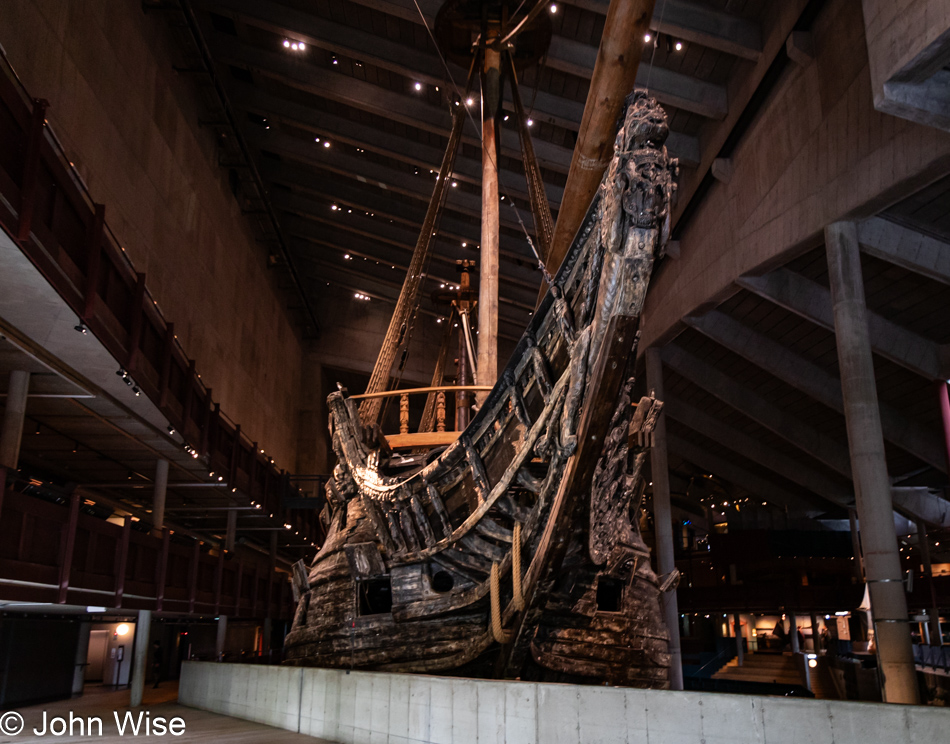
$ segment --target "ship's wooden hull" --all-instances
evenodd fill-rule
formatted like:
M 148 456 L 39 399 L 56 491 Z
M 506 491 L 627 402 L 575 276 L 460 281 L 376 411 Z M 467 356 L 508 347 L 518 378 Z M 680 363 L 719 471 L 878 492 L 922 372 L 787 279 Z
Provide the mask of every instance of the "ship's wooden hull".
M 380 434 L 362 427 L 354 402 L 342 391 L 329 396 L 333 445 L 338 461 L 327 495 L 334 511 L 329 536 L 306 575 L 300 574 L 298 610 L 285 646 L 287 663 L 337 667 L 566 679 L 654 687 L 667 686 L 667 633 L 660 614 L 658 582 L 637 529 L 643 455 L 660 403 L 644 397 L 635 417 L 629 400 L 638 318 L 655 258 L 665 241 L 675 165 L 661 145 L 666 133 L 665 113 L 641 92 L 630 99 L 612 164 L 574 244 L 500 379 L 460 438 L 428 463 L 405 474 L 380 445 Z M 627 435 L 638 427 L 639 444 L 628 446 Z

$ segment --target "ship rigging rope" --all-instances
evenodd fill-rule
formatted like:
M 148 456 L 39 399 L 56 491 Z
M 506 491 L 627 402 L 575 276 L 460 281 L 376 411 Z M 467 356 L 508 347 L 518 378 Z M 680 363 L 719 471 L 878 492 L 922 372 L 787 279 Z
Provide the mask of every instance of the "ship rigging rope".
M 513 530 L 512 541 L 512 564 L 513 604 L 515 609 L 519 611 L 524 610 L 524 600 L 522 586 L 521 557 L 521 526 L 520 522 L 515 522 Z
M 495 641 L 501 644 L 505 644 L 509 643 L 511 639 L 509 634 L 505 632 L 502 623 L 502 619 L 500 603 L 500 590 L 499 565 L 497 561 L 493 561 L 490 573 L 490 595 L 491 599 L 490 616 L 490 623 L 492 635 Z
M 452 75 L 451 71 L 425 16 L 417 0 L 413 0 L 414 5 L 439 57 L 448 80 L 457 95 L 457 100 L 462 101 L 466 99 L 467 91 L 471 86 L 471 71 L 470 71 L 469 83 L 466 90 L 466 95 L 462 93 Z M 523 222 L 513 199 L 499 178 L 498 188 L 519 216 L 518 222 L 533 252 L 537 255 L 530 235 Z M 477 132 L 481 132 L 481 125 L 474 118 L 467 106 L 460 106 Z M 499 165 L 493 153 L 486 153 L 496 171 L 499 172 Z M 518 10 L 524 5 L 523 1 Z
M 429 257 L 447 194 L 447 185 L 454 167 L 464 125 L 465 114 L 460 106 L 454 115 L 453 126 L 443 160 L 436 179 L 436 183 L 397 303 L 366 390 L 367 394 L 387 390 L 397 353 L 410 332 Z M 383 400 L 375 397 L 362 400 L 359 411 L 363 425 L 372 426 L 378 422 Z M 472 84 L 475 67 L 474 62 L 469 72 L 468 87 Z

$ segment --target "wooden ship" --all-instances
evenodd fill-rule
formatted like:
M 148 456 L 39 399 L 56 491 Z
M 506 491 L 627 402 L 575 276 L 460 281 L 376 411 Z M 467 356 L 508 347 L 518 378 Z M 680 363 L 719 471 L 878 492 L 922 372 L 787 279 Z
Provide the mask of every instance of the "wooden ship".
M 660 612 L 661 593 L 674 585 L 676 576 L 656 577 L 640 533 L 638 516 L 645 485 L 642 470 L 661 403 L 648 396 L 631 401 L 639 319 L 653 267 L 667 241 L 677 165 L 663 146 L 668 134 L 666 113 L 644 91 L 636 90 L 626 100 L 611 161 L 585 219 L 555 277 L 545 274 L 549 288 L 496 384 L 486 394 L 473 418 L 456 434 L 441 432 L 443 445 L 421 450 L 411 434 L 400 441 L 414 449 L 397 455 L 376 422 L 383 397 L 408 391 L 385 391 L 418 294 L 422 266 L 444 196 L 445 177 L 440 179 L 367 395 L 351 396 L 344 389 L 329 395 L 330 429 L 337 462 L 326 492 L 331 511 L 328 537 L 310 566 L 296 565 L 294 580 L 297 610 L 285 644 L 285 664 L 612 684 L 652 688 L 668 687 L 668 635 Z M 450 174 L 464 118 L 459 111 L 440 174 Z M 543 209 L 532 203 L 539 242 L 549 239 Z M 444 409 L 442 392 L 431 392 L 424 421 L 431 427 L 433 409 Z M 523 111 L 516 99 L 524 150 L 531 151 Z M 458 305 L 466 327 L 468 303 Z M 530 184 L 532 162 L 528 151 L 526 166 Z

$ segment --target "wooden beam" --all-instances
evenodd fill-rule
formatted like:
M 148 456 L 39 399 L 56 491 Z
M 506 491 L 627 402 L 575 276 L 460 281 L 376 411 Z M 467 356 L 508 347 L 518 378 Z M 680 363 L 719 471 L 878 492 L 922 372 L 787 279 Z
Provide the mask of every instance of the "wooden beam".
M 668 446 L 671 451 L 703 470 L 714 474 L 754 495 L 761 500 L 787 509 L 791 512 L 799 512 L 806 516 L 817 516 L 826 510 L 809 505 L 807 498 L 768 478 L 756 474 L 731 461 L 714 454 L 707 448 L 684 439 L 673 433 L 668 433 Z
M 785 411 L 709 363 L 674 344 L 670 344 L 663 349 L 663 361 L 670 369 L 770 431 L 786 440 L 800 451 L 814 458 L 838 473 L 850 478 L 850 459 L 846 446 L 815 429 L 810 425 Z
M 654 0 L 613 0 L 610 4 L 576 145 L 560 211 L 557 219 L 548 267 L 552 274 L 556 272 L 567 253 L 578 229 L 582 223 L 612 156 L 618 121 L 626 97 L 633 89 L 649 21 L 653 14 Z
M 887 219 L 885 214 L 885 218 L 877 217 L 858 223 L 858 237 L 862 252 L 933 280 L 945 284 L 950 284 L 950 244 L 909 228 Z
M 719 311 L 712 311 L 702 316 L 689 316 L 683 319 L 684 323 L 724 347 L 831 409 L 843 415 L 843 404 L 840 379 L 773 340 Z M 939 434 L 925 429 L 889 404 L 883 401 L 879 403 L 885 438 L 899 448 L 941 471 L 946 472 L 947 461 L 939 444 Z M 843 466 L 850 474 L 850 460 L 839 446 L 832 468 L 844 475 Z
M 770 471 L 807 490 L 819 498 L 836 505 L 847 507 L 853 504 L 854 496 L 850 488 L 799 460 L 765 445 L 762 441 L 675 397 L 668 397 L 664 402 L 664 410 L 670 417 L 714 442 L 720 443 L 739 455 L 759 464 Z
M 781 268 L 761 276 L 745 276 L 736 280 L 737 285 L 834 333 L 831 291 L 821 285 L 785 268 Z M 930 380 L 946 380 L 950 375 L 946 348 L 914 333 L 873 312 L 869 308 L 867 315 L 872 351 L 909 370 Z

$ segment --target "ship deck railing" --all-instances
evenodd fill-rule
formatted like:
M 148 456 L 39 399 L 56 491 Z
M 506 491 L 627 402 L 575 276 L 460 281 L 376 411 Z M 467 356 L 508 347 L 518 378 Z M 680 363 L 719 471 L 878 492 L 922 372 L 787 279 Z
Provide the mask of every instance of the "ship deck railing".
M 445 414 L 447 393 L 456 394 L 466 392 L 481 392 L 486 393 L 492 391 L 492 386 L 482 385 L 450 385 L 400 389 L 349 396 L 353 399 L 359 400 L 373 398 L 400 397 L 400 430 L 398 434 L 385 434 L 390 449 L 429 448 L 448 445 L 456 441 L 462 432 L 446 430 Z M 409 432 L 409 397 L 417 395 L 429 395 L 435 394 L 436 402 L 435 431 Z

